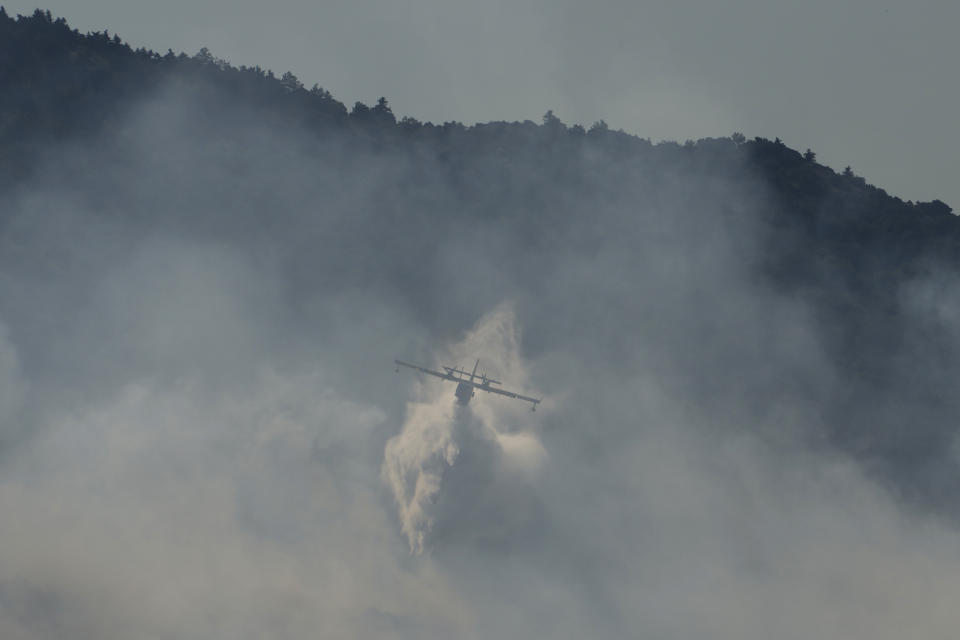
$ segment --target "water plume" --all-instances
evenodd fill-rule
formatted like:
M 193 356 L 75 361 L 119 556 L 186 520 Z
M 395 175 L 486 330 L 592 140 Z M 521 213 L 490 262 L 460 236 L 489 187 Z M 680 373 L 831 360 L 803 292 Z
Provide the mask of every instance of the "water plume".
M 546 460 L 546 452 L 533 430 L 521 428 L 505 398 L 486 398 L 481 392 L 466 406 L 456 403 L 450 385 L 435 381 L 420 380 L 413 389 L 416 400 L 409 402 L 401 432 L 386 443 L 381 474 L 396 503 L 401 530 L 408 540 L 411 553 L 421 554 L 439 540 L 451 542 L 463 539 L 464 533 L 472 540 L 490 541 L 508 536 L 511 527 L 524 519 L 525 507 L 513 512 L 518 486 L 531 478 Z M 475 354 L 492 368 L 490 372 L 512 383 L 525 384 L 527 377 L 519 351 L 520 337 L 515 314 L 509 305 L 502 305 L 481 318 L 463 340 L 447 348 L 443 355 L 456 363 Z

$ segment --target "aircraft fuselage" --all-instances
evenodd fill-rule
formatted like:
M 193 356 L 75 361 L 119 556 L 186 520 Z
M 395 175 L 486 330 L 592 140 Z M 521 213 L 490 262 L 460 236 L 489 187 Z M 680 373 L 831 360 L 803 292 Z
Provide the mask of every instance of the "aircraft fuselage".
M 463 405 L 467 404 L 474 394 L 474 389 L 469 383 L 460 382 L 457 386 L 455 393 L 458 402 Z

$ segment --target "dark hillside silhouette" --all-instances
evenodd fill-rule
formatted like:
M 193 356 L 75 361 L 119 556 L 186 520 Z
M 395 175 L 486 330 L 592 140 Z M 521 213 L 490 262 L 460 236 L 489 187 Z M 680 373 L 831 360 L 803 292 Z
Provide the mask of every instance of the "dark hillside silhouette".
M 940 504 L 960 488 L 960 481 L 940 474 L 960 409 L 951 377 L 959 354 L 944 325 L 918 317 L 905 307 L 904 293 L 915 281 L 960 271 L 960 222 L 944 202 L 905 203 L 848 170 L 838 173 L 780 142 L 742 135 L 660 144 L 598 124 L 568 126 L 548 110 L 542 122 L 428 123 L 395 115 L 385 97 L 372 106 L 357 102 L 350 110 L 319 86 L 308 89 L 294 74 L 233 66 L 204 49 L 194 56 L 135 49 L 109 32 L 82 34 L 41 10 L 15 19 L 0 10 L 0 237 L 13 203 L 26 188 L 66 189 L 74 200 L 135 239 L 160 230 L 239 245 L 255 256 L 276 256 L 288 290 L 276 294 L 298 300 L 323 292 L 376 286 L 440 336 L 469 325 L 477 310 L 449 305 L 445 297 L 463 283 L 437 262 L 442 247 L 469 248 L 466 238 L 496 239 L 503 255 L 466 255 L 463 260 L 490 259 L 497 285 L 464 296 L 479 305 L 509 292 L 519 297 L 548 287 L 564 255 L 590 264 L 606 254 L 627 255 L 615 279 L 627 287 L 643 264 L 639 241 L 658 233 L 657 216 L 683 226 L 691 239 L 731 230 L 758 285 L 809 305 L 841 379 L 817 408 L 823 432 L 810 436 L 845 449 L 908 495 Z M 156 161 L 155 173 L 124 173 L 131 147 L 130 122 L 147 103 L 172 94 L 184 105 L 188 146 Z M 599 342 L 579 355 L 621 372 L 637 364 L 620 349 L 621 331 L 606 328 L 605 310 L 625 302 L 596 286 L 574 303 L 589 316 Z M 687 383 L 717 416 L 741 410 L 727 404 L 737 379 L 691 374 Z M 552 334 L 546 329 L 527 337 L 532 353 L 549 349 Z M 31 324 L 27 311 L 0 306 L 15 328 Z M 237 178 L 233 165 L 262 169 L 263 183 Z M 267 174 L 294 147 L 299 162 Z M 355 258 L 359 247 L 374 247 L 377 261 Z M 213 181 L 183 167 L 215 167 Z M 98 167 L 59 158 L 95 157 Z M 336 227 L 323 226 L 320 214 L 334 216 Z M 353 200 L 337 196 L 353 184 Z M 36 361 L 54 357 L 37 347 Z M 795 390 L 794 381 L 776 381 Z

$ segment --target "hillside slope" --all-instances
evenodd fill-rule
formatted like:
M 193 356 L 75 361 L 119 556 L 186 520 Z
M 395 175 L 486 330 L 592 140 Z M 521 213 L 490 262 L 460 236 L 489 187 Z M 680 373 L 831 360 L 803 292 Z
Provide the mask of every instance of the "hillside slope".
M 63 325 L 133 248 L 166 236 L 255 256 L 253 272 L 270 280 L 274 319 L 300 344 L 316 341 L 324 300 L 362 290 L 375 295 L 374 313 L 399 313 L 414 322 L 424 343 L 448 339 L 502 300 L 518 301 L 531 359 L 567 350 L 584 371 L 609 371 L 625 377 L 652 366 L 705 415 L 725 424 L 767 423 L 784 405 L 805 407 L 810 439 L 841 447 L 906 494 L 944 506 L 959 486 L 949 473 L 957 403 L 951 388 L 959 350 L 952 316 L 960 303 L 953 291 L 960 259 L 960 222 L 943 202 L 904 203 L 849 171 L 839 174 L 779 142 L 740 136 L 658 144 L 604 126 L 567 126 L 548 112 L 542 123 L 431 124 L 394 116 L 386 100 L 348 109 L 320 87 L 307 89 L 293 75 L 232 66 L 204 50 L 192 57 L 133 49 L 107 32 L 81 35 L 46 12 L 15 19 L 0 13 L 0 261 L 5 289 L 0 310 L 27 373 L 56 396 L 77 383 L 107 390 L 131 373 L 193 367 L 186 353 L 171 362 L 141 353 L 143 346 L 110 341 L 96 324 Z M 827 375 L 792 350 L 809 338 L 822 353 Z M 782 305 L 798 309 L 807 339 L 794 335 Z M 91 374 L 86 348 L 111 356 Z M 385 341 L 383 358 L 406 344 Z M 305 355 L 278 347 L 284 359 Z M 54 365 L 67 357 L 69 374 Z

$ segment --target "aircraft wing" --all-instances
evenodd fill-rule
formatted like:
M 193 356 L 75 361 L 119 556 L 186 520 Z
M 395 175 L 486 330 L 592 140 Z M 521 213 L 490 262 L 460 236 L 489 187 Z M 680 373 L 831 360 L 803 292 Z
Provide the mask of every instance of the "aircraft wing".
M 448 380 L 456 380 L 451 374 L 440 372 L 395 359 L 395 363 L 398 367 L 401 366 L 407 367 L 433 376 Z
M 512 398 L 519 399 L 533 403 L 534 407 L 542 400 L 527 396 L 526 396 L 507 390 L 494 388 L 482 385 L 474 384 L 473 386 L 477 389 L 505 396 Z

